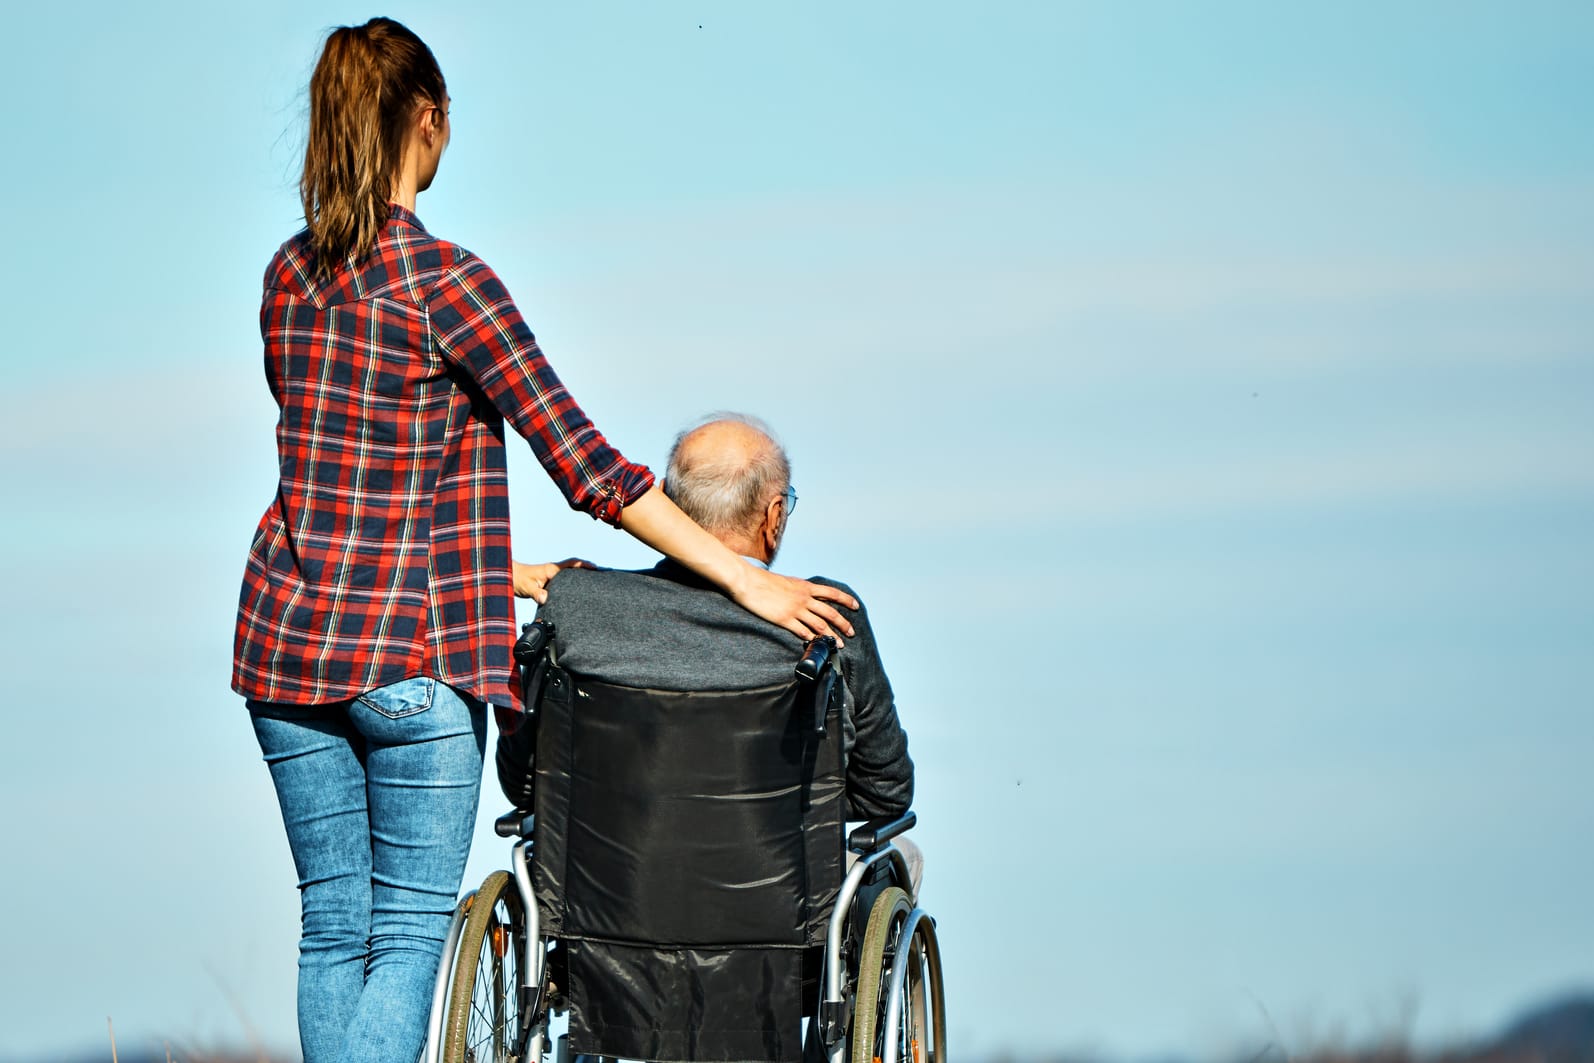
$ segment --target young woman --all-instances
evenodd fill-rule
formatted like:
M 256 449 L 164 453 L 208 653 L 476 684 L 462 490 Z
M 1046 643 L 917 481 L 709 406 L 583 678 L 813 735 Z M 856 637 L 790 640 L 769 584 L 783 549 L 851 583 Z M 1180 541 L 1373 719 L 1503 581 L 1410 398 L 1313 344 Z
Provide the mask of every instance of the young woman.
M 830 602 L 857 607 L 845 593 L 766 572 L 743 561 L 684 516 L 658 489 L 649 470 L 622 457 L 591 424 L 552 371 L 499 279 L 478 257 L 427 232 L 414 213 L 417 194 L 431 184 L 450 134 L 447 86 L 428 47 L 402 24 L 380 18 L 330 34 L 310 82 L 308 143 L 301 185 L 307 228 L 281 247 L 266 270 L 261 319 L 267 380 L 278 405 L 279 486 L 258 527 L 248 557 L 236 627 L 233 688 L 245 696 L 279 799 L 303 897 L 298 1017 L 305 1063 L 414 1060 L 423 1038 L 430 990 L 473 832 L 485 739 L 485 705 L 511 705 L 512 588 L 539 599 L 556 566 L 511 567 L 503 423 L 526 439 L 571 506 L 618 526 L 714 582 L 739 604 L 800 636 L 852 629 Z

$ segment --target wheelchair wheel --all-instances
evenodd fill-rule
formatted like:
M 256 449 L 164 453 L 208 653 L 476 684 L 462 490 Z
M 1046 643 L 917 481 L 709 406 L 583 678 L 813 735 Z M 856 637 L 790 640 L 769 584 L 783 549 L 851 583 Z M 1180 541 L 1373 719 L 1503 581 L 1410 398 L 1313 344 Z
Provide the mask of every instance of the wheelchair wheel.
M 904 889 L 889 887 L 880 894 L 870 912 L 859 957 L 850 1057 L 852 1063 L 942 1063 L 946 1060 L 944 1002 L 939 951 L 932 921 L 919 919 L 908 941 L 901 940 L 914 906 Z M 896 1018 L 896 1036 L 888 1039 L 888 1003 L 891 986 L 900 969 L 904 992 Z M 893 1041 L 896 1049 L 886 1058 L 887 1039 Z
M 879 1058 L 882 1012 L 886 1000 L 881 990 L 888 985 L 887 952 L 895 946 L 894 939 L 912 908 L 911 900 L 902 888 L 893 886 L 881 891 L 870 911 L 859 956 L 851 1042 L 851 1063 L 872 1063 Z
M 946 1063 L 945 1005 L 941 961 L 933 922 L 924 918 L 915 928 L 909 951 L 905 982 L 904 1006 L 896 1043 L 899 1047 L 898 1055 L 915 1063 Z
M 506 871 L 494 871 L 475 894 L 460 937 L 443 1030 L 441 1058 L 444 1063 L 516 1063 L 523 1048 L 519 967 L 523 955 L 524 919 L 519 895 Z

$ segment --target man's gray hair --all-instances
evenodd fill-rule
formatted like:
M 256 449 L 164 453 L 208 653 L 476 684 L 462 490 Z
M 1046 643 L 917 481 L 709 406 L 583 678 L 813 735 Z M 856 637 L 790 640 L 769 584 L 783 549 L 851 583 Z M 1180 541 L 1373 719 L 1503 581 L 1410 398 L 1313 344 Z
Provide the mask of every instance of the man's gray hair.
M 788 489 L 791 468 L 785 451 L 768 425 L 754 416 L 723 411 L 709 414 L 678 434 L 670 450 L 664 488 L 666 495 L 700 526 L 713 533 L 740 533 L 756 527 L 770 498 Z M 769 445 L 750 455 L 729 455 L 724 458 L 700 454 L 688 464 L 681 460 L 682 445 L 688 436 L 702 427 L 719 422 L 733 422 L 752 429 L 767 439 Z

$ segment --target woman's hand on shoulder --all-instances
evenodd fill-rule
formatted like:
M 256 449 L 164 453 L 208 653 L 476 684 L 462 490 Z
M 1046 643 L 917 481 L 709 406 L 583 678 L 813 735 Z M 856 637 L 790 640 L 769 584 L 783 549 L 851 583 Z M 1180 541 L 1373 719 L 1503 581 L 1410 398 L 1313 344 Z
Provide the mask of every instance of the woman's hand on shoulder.
M 749 573 L 742 585 L 732 596 L 739 605 L 805 640 L 821 634 L 833 634 L 839 639 L 855 634 L 853 626 L 830 602 L 855 610 L 859 603 L 849 594 L 839 589 L 775 573 L 749 564 Z
M 547 584 L 562 570 L 568 568 L 596 568 L 590 562 L 577 558 L 568 558 L 558 563 L 528 564 L 512 561 L 514 594 L 518 597 L 534 599 L 539 605 L 547 603 Z
M 853 626 L 829 603 L 834 602 L 855 610 L 859 604 L 848 592 L 773 573 L 745 560 L 686 516 L 657 484 L 621 510 L 620 526 L 639 540 L 718 586 L 743 608 L 805 640 L 818 634 L 853 635 Z

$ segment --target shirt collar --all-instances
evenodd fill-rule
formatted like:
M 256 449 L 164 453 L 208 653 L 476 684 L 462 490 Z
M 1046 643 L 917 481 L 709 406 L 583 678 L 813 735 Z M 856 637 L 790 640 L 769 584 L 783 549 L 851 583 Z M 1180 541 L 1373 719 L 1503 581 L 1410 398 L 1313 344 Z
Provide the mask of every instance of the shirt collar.
M 390 221 L 397 220 L 425 232 L 425 227 L 416 214 L 399 204 L 390 202 L 388 205 Z
M 655 570 L 672 573 L 676 576 L 685 578 L 707 588 L 712 588 L 713 584 L 672 559 L 665 557 L 655 566 Z M 769 571 L 769 564 L 755 558 L 745 555 L 739 555 L 749 563 Z
M 707 587 L 713 586 L 704 579 L 669 557 L 664 557 L 657 563 L 652 571 L 680 582 L 690 582 Z

